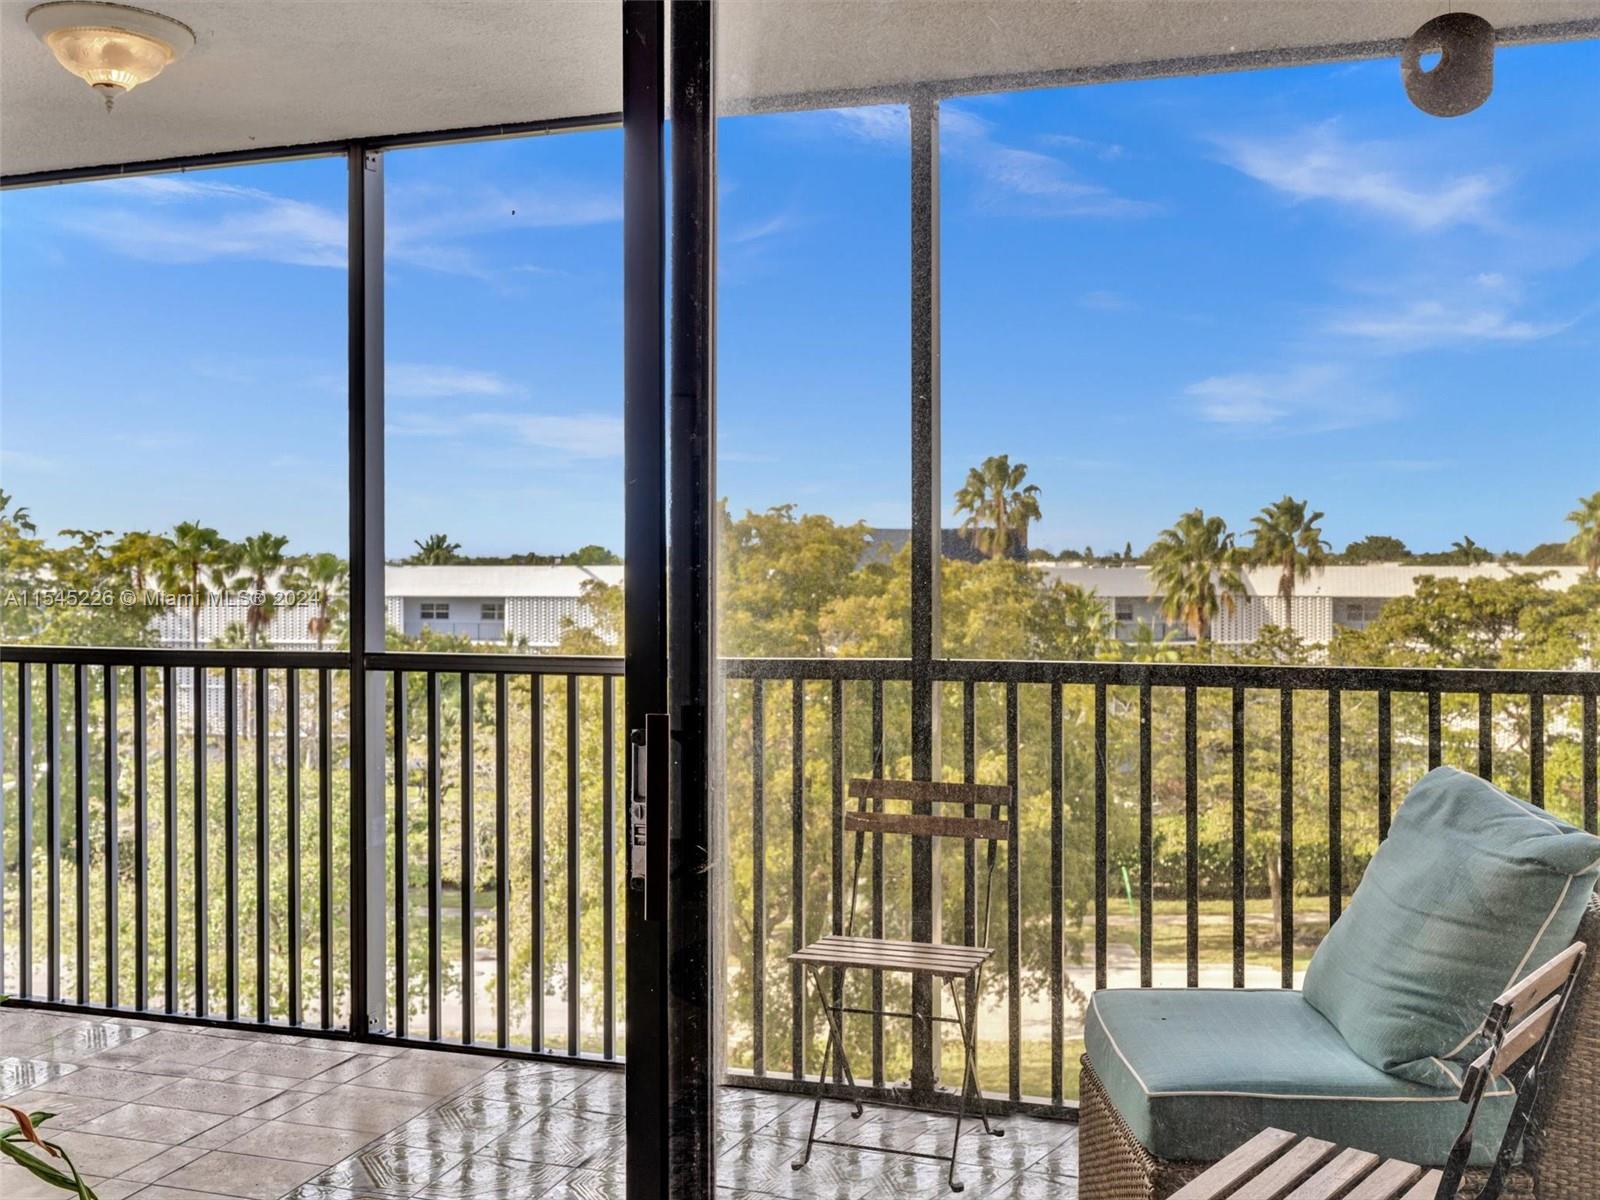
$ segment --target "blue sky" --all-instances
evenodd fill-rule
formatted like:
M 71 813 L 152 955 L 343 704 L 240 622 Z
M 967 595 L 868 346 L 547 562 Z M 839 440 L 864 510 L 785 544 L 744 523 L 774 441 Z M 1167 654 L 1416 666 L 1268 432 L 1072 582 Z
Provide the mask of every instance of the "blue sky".
M 943 111 L 943 492 L 991 452 L 1027 461 L 1045 510 L 1035 545 L 1141 546 L 1196 503 L 1238 525 L 1284 491 L 1312 499 L 1334 544 L 1377 532 L 1435 549 L 1466 533 L 1497 550 L 1565 537 L 1561 517 L 1600 476 L 1600 43 L 1504 50 L 1493 97 L 1477 114 L 1442 122 L 1409 107 L 1392 60 L 953 100 Z M 316 160 L 10 193 L 0 200 L 0 482 L 47 527 L 157 528 L 200 517 L 236 538 L 266 527 L 290 534 L 294 550 L 343 547 L 343 162 Z M 388 155 L 388 547 L 396 555 L 430 532 L 446 532 L 472 552 L 550 551 L 622 540 L 620 134 L 613 131 L 396 152 Z M 885 525 L 908 522 L 908 160 L 904 110 L 879 108 L 728 119 L 721 130 L 720 488 L 736 509 L 781 503 Z

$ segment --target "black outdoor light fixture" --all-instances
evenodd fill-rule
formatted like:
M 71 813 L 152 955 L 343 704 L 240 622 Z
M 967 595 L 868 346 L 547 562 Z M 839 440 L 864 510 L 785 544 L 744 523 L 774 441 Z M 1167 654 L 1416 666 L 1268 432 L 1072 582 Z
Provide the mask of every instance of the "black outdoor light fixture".
M 1401 55 L 1401 74 L 1408 97 L 1417 108 L 1433 116 L 1452 117 L 1467 114 L 1485 103 L 1492 89 L 1496 33 L 1491 23 L 1475 14 L 1450 12 L 1427 21 L 1407 41 Z M 1438 62 L 1430 69 L 1422 68 L 1422 56 L 1438 53 Z

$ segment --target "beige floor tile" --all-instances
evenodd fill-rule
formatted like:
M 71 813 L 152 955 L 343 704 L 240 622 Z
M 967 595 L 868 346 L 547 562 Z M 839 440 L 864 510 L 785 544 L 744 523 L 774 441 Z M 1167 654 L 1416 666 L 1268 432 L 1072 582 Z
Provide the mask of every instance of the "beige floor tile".
M 200 1066 L 213 1062 L 229 1052 L 229 1045 L 226 1041 L 180 1030 L 169 1030 L 145 1035 L 104 1051 L 88 1063 L 95 1066 L 126 1065 L 155 1061 L 192 1066 Z
M 291 1122 L 378 1133 L 386 1132 L 435 1103 L 434 1097 L 351 1084 L 338 1086 L 331 1091 L 284 1115 L 283 1119 Z
M 285 1193 L 324 1169 L 320 1164 L 268 1158 L 218 1150 L 206 1154 L 165 1177 L 160 1186 L 204 1190 L 247 1200 L 277 1200 Z
M 175 1080 L 160 1088 L 140 1097 L 147 1104 L 217 1113 L 230 1116 L 245 1112 L 278 1094 L 279 1089 L 262 1088 L 228 1082 Z
M 167 1147 L 158 1154 L 121 1173 L 121 1179 L 143 1183 L 154 1183 L 180 1167 L 207 1153 L 207 1149 L 185 1145 Z
M 350 1052 L 280 1042 L 275 1040 L 237 1044 L 228 1052 L 227 1065 L 236 1071 L 299 1079 L 311 1078 L 337 1066 L 352 1057 Z
M 130 1138 L 168 1145 L 180 1144 L 222 1122 L 227 1117 L 219 1114 L 133 1102 L 124 1105 L 77 1126 L 86 1132 Z
M 372 1139 L 372 1135 L 366 1132 L 296 1124 L 285 1121 L 270 1121 L 242 1135 L 222 1148 L 234 1152 L 331 1165 L 352 1154 Z
M 447 1056 L 440 1054 L 440 1061 L 410 1056 L 385 1063 L 362 1075 L 360 1081 L 362 1086 L 419 1092 L 437 1096 L 445 1096 L 470 1085 L 499 1064 L 493 1059 L 473 1056 Z
M 67 1129 L 54 1136 L 52 1140 L 66 1152 L 81 1172 L 106 1177 L 114 1177 L 161 1152 L 165 1147 L 161 1144 L 145 1140 L 112 1136 Z
M 70 1074 L 49 1080 L 37 1087 L 38 1091 L 126 1101 L 136 1100 L 173 1085 L 181 1085 L 185 1082 L 176 1076 L 158 1075 L 129 1070 L 120 1070 L 85 1066 Z

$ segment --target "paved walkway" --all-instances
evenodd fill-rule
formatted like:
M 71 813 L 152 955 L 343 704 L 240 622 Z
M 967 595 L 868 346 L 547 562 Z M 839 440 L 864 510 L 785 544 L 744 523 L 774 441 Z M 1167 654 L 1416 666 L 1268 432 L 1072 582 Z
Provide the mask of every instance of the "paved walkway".
M 0 1094 L 8 1105 L 57 1113 L 44 1130 L 70 1153 L 104 1200 L 470 1200 L 623 1200 L 624 1081 L 617 1071 L 387 1046 L 356 1046 L 322 1040 L 0 1008 Z M 719 1098 L 719 1200 L 888 1200 L 892 1197 L 947 1196 L 941 1163 L 818 1146 L 805 1171 L 790 1170 L 810 1122 L 810 1103 L 772 1093 L 725 1087 Z M 962 1136 L 962 1200 L 1074 1200 L 1077 1195 L 1075 1125 L 1013 1117 L 1004 1138 Z M 848 1105 L 827 1104 L 821 1127 L 853 1140 L 907 1149 L 942 1150 L 953 1126 L 949 1118 L 870 1106 L 862 1121 L 850 1120 Z M 7 1200 L 64 1199 L 7 1160 L 0 1160 L 0 1195 Z

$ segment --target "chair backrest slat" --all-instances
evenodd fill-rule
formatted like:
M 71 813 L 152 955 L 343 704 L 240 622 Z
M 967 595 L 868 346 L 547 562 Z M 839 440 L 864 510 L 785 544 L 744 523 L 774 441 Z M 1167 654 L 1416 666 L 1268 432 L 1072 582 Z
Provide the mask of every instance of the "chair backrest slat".
M 929 803 L 959 804 L 969 809 L 980 807 L 1008 807 L 1012 802 L 1012 792 L 1008 786 L 970 784 L 955 782 L 862 778 L 850 780 L 848 787 L 849 797 L 856 799 L 890 800 Z
M 1518 1022 L 1566 984 L 1582 961 L 1586 948 L 1583 942 L 1575 942 L 1498 997 L 1494 1003 L 1494 1009 L 1499 1010 L 1504 1024 L 1508 1026 Z
M 1501 1075 L 1530 1051 L 1538 1047 L 1561 1007 L 1561 996 L 1551 998 L 1508 1032 L 1497 1048 L 1491 1047 L 1470 1064 L 1469 1071 L 1475 1073 L 1486 1072 L 1490 1078 Z
M 844 828 L 848 831 L 875 833 L 896 833 L 913 835 L 960 838 L 965 840 L 1006 839 L 1011 832 L 1005 821 L 983 818 L 872 812 L 848 812 L 844 813 Z

